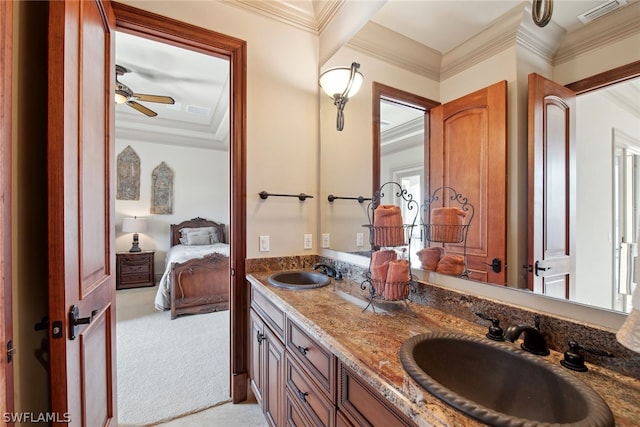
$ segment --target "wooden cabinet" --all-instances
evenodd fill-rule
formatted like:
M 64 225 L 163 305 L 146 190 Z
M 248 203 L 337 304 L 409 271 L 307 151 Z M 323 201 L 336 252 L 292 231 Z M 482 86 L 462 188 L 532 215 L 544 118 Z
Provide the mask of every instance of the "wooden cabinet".
M 338 370 L 339 374 L 338 407 L 341 415 L 354 425 L 378 426 L 382 427 L 393 426 L 415 426 L 415 424 L 396 409 L 382 396 L 377 392 L 371 389 L 361 377 L 340 362 Z
M 297 323 L 265 295 L 255 289 L 255 284 L 251 289 L 250 332 L 250 383 L 254 394 L 263 411 L 270 426 L 327 427 L 345 427 L 366 425 L 377 426 L 415 426 L 377 392 L 371 389 L 361 377 L 338 362 L 336 356 L 322 345 L 305 329 Z
M 270 426 L 284 426 L 285 408 L 285 347 L 283 343 L 283 339 L 285 324 L 285 313 L 252 287 L 251 296 L 250 324 L 251 328 L 250 335 L 250 352 L 251 356 L 250 369 L 250 383 L 254 394 L 263 411 Z
M 122 252 L 116 253 L 116 289 L 125 289 L 141 287 L 149 287 L 155 285 L 154 270 L 154 251 L 144 251 L 142 252 Z

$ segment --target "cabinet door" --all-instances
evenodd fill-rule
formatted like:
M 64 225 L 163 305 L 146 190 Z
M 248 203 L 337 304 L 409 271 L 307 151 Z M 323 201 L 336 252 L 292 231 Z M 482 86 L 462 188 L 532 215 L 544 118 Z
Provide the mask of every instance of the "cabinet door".
M 355 373 L 341 363 L 339 367 L 340 383 L 338 397 L 338 406 L 340 414 L 349 420 L 353 425 L 378 427 L 397 426 L 415 426 L 415 424 L 397 411 L 388 401 L 378 393 L 370 389 L 366 382 Z
M 263 400 L 263 393 L 264 375 L 262 367 L 262 344 L 264 337 L 264 324 L 252 309 L 250 312 L 250 324 L 251 328 L 250 333 L 250 385 L 259 405 L 262 406 Z
M 272 426 L 280 426 L 284 425 L 284 395 L 285 391 L 284 380 L 284 345 L 280 342 L 275 334 L 266 326 L 264 332 L 265 338 L 262 343 L 264 353 L 263 368 L 264 372 L 263 395 L 263 409 L 268 422 Z

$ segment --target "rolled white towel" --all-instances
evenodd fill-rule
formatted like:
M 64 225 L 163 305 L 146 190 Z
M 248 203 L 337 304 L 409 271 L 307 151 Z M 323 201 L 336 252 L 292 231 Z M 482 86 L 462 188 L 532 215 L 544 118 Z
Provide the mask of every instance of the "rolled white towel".
M 640 353 L 640 286 L 637 284 L 632 296 L 632 309 L 622 326 L 619 330 L 616 335 L 617 340 L 626 347 L 636 352 Z

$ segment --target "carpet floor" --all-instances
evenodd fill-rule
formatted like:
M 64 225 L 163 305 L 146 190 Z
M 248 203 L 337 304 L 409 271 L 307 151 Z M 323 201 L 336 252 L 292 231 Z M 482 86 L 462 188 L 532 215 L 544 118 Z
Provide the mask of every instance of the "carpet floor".
M 170 313 L 155 310 L 153 302 L 157 287 L 122 290 L 116 292 L 117 344 L 117 371 L 118 425 L 123 427 L 130 426 L 148 426 L 208 408 L 230 400 L 229 371 L 229 311 L 178 317 L 170 320 Z

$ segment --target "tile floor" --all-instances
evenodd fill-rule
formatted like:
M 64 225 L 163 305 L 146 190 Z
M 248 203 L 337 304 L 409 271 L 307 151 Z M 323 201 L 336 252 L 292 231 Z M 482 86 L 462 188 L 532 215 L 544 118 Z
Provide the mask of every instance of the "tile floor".
M 177 427 L 214 427 L 218 426 L 225 427 L 265 427 L 267 424 L 261 409 L 255 401 L 250 399 L 245 402 L 237 404 L 227 403 L 193 414 L 164 423 L 158 424 L 158 426 Z

